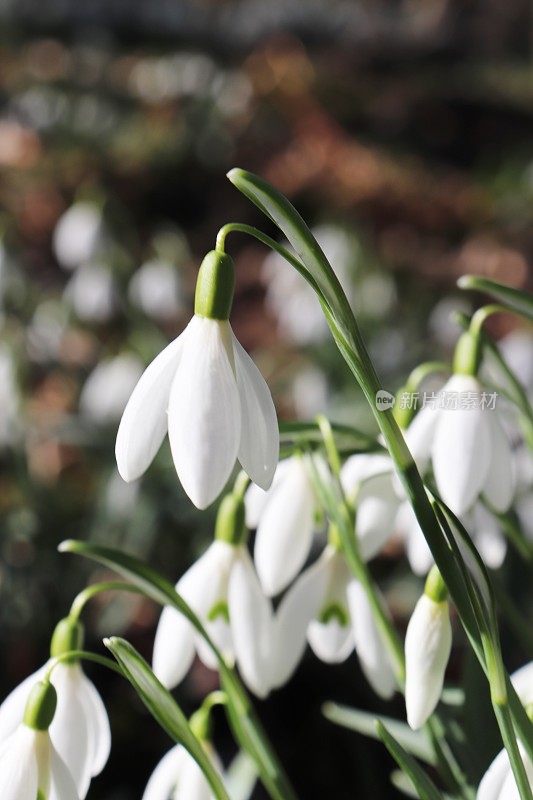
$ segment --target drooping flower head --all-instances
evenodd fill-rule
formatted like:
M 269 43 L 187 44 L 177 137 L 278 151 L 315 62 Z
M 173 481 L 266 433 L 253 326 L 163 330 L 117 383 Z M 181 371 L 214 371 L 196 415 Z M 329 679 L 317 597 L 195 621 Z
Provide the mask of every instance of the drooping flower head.
M 168 431 L 174 463 L 184 490 L 198 508 L 205 508 L 216 499 L 229 479 L 237 460 L 254 482 L 266 490 L 270 486 L 278 460 L 279 438 L 276 414 L 268 387 L 251 359 L 234 336 L 228 319 L 232 303 L 234 284 L 234 268 L 232 259 L 224 253 L 212 251 L 204 258 L 197 281 L 194 316 L 182 334 L 165 348 L 146 369 L 134 390 L 123 414 L 116 439 L 116 455 L 119 472 L 127 482 L 139 478 L 151 463 Z

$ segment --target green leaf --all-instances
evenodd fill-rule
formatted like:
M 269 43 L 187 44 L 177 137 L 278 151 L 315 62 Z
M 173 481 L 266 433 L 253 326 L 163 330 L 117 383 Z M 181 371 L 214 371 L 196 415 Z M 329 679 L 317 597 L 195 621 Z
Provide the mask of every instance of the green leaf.
M 517 313 L 533 321 L 533 298 L 530 294 L 526 292 L 481 276 L 471 275 L 465 275 L 458 280 L 457 285 L 462 289 L 467 289 L 479 291 L 487 294 L 506 306 L 509 310 Z
M 130 643 L 117 637 L 104 640 L 106 646 L 116 659 L 123 672 L 153 717 L 175 742 L 183 745 L 201 769 L 217 800 L 230 800 L 221 776 L 208 756 L 201 743 L 194 735 L 185 716 L 170 694 L 158 680 L 146 662 Z
M 380 737 L 376 729 L 376 722 L 378 721 L 385 725 L 408 752 L 431 765 L 435 765 L 435 757 L 429 737 L 424 731 L 413 731 L 406 723 L 382 715 L 378 715 L 332 703 L 326 703 L 323 707 L 324 716 L 331 721 L 341 726 L 358 732 L 373 739 L 379 739 Z
M 378 735 L 385 745 L 400 768 L 409 779 L 416 789 L 420 800 L 443 800 L 443 796 L 436 787 L 429 777 L 422 769 L 416 761 L 396 740 L 382 723 L 378 721 L 376 725 Z

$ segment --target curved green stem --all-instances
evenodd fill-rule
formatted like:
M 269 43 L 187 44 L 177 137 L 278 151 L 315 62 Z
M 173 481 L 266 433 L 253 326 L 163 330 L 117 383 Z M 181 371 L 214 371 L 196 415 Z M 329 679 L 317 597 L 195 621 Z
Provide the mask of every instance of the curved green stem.
M 64 662 L 71 663 L 73 659 L 89 661 L 105 667 L 123 676 L 123 672 L 115 662 L 106 657 L 89 651 L 79 650 L 71 650 L 54 657 L 51 661 L 45 674 L 45 680 L 50 680 L 50 677 L 55 667 Z
M 144 594 L 141 590 L 132 584 L 121 581 L 107 581 L 89 585 L 84 589 L 75 597 L 71 607 L 69 615 L 74 621 L 78 621 L 81 614 L 86 604 L 94 597 L 101 593 L 111 591 L 123 591 L 138 594 Z

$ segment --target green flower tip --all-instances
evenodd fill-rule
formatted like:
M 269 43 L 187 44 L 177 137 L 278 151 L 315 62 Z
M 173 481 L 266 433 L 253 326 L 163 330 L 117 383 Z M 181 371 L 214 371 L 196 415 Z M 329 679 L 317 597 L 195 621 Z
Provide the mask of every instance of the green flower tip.
M 453 370 L 455 374 L 459 374 L 476 376 L 479 369 L 481 358 L 481 346 L 479 336 L 468 330 L 461 335 L 456 345 L 453 362 Z
M 245 516 L 245 507 L 243 497 L 232 492 L 224 497 L 219 507 L 216 521 L 215 532 L 215 539 L 236 545 L 242 543 L 246 535 Z
M 84 629 L 82 623 L 67 616 L 57 624 L 52 636 L 50 648 L 50 653 L 52 658 L 59 657 L 68 652 L 83 649 Z M 77 658 L 63 660 L 63 663 L 75 663 Z
M 471 288 L 474 284 L 475 280 L 475 276 L 469 275 L 462 275 L 457 281 L 457 287 L 463 289 L 467 289 Z
M 48 729 L 54 717 L 57 704 L 57 694 L 53 685 L 48 681 L 41 681 L 36 684 L 31 691 L 25 707 L 23 721 L 26 726 L 35 730 L 43 731 Z
M 212 727 L 210 709 L 203 706 L 190 716 L 189 723 L 191 730 L 196 738 L 203 743 L 210 740 L 212 733 Z
M 195 314 L 210 319 L 225 320 L 229 318 L 232 305 L 235 283 L 235 271 L 233 259 L 227 254 L 217 250 L 213 250 L 206 255 L 201 264 L 197 280 L 195 296 Z
M 227 177 L 233 184 L 237 184 L 240 178 L 246 176 L 246 171 L 240 168 L 236 167 L 227 172 Z
M 424 590 L 425 595 L 436 603 L 441 603 L 447 601 L 448 593 L 447 587 L 437 567 L 433 566 L 427 577 Z

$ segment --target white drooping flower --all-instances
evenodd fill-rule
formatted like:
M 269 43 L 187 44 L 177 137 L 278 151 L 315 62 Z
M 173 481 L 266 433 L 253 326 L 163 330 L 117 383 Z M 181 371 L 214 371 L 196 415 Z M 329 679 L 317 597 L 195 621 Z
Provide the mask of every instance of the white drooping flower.
M 406 676 L 405 693 L 407 720 L 411 728 L 416 730 L 425 723 L 435 708 L 441 696 L 445 671 L 451 650 L 452 634 L 446 590 L 437 570 L 434 567 L 428 578 L 425 592 L 418 601 L 408 624 L 405 641 Z
M 445 384 L 434 407 L 427 405 L 419 412 L 411 424 L 407 441 L 416 441 L 418 451 L 415 457 L 421 469 L 431 461 L 437 489 L 443 500 L 456 515 L 460 516 L 467 512 L 479 497 L 485 498 L 496 511 L 503 512 L 509 508 L 513 497 L 515 482 L 511 448 L 499 419 L 498 408 L 488 408 L 490 393 L 477 378 L 470 375 L 455 374 Z
M 101 209 L 97 203 L 89 201 L 77 201 L 65 211 L 58 221 L 54 230 L 53 241 L 53 249 L 58 262 L 66 269 L 72 270 L 89 261 L 96 255 L 104 237 L 104 228 Z
M 0 796 L 5 800 L 80 800 L 73 776 L 51 740 L 48 728 L 54 715 L 56 696 L 53 687 L 47 682 L 33 683 L 27 698 L 28 702 L 23 711 L 23 718 L 7 739 L 0 744 Z
M 140 266 L 131 279 L 128 288 L 129 297 L 132 303 L 144 312 L 148 316 L 161 321 L 172 320 L 183 310 L 183 306 L 179 276 L 175 266 L 167 261 L 155 259 L 146 262 Z
M 272 608 L 263 594 L 246 546 L 216 539 L 200 559 L 186 572 L 176 585 L 176 589 L 197 615 L 215 643 L 226 658 L 237 662 L 243 678 L 251 690 L 260 697 L 266 696 L 270 690 L 270 659 L 269 650 L 272 640 Z M 211 650 L 185 617 L 172 607 L 166 607 L 163 611 L 158 626 L 154 643 L 153 668 L 156 675 L 167 688 L 173 688 L 185 677 L 197 652 L 204 665 L 217 670 L 217 661 Z
M 507 751 L 503 748 L 495 758 L 482 778 L 477 793 L 476 800 L 520 800 L 520 794 L 512 770 Z M 511 675 L 511 681 L 522 703 L 527 707 L 533 703 L 533 662 L 529 662 Z M 519 741 L 519 747 L 530 785 L 533 789 L 533 763 Z
M 111 735 L 108 717 L 102 700 L 94 685 L 85 675 L 79 662 L 58 664 L 53 668 L 50 681 L 57 691 L 57 708 L 49 729 L 50 738 L 55 749 L 73 777 L 79 797 L 83 799 L 87 793 L 92 778 L 100 773 L 108 760 L 111 744 Z M 51 666 L 50 662 L 27 678 L 9 694 L 0 707 L 0 749 L 18 728 L 24 716 L 24 711 L 32 688 L 45 674 Z
M 105 323 L 112 317 L 117 307 L 117 295 L 114 280 L 110 269 L 105 265 L 95 262 L 89 262 L 81 265 L 72 276 L 66 286 L 63 295 L 64 299 L 72 308 L 78 318 L 84 322 L 99 323 Z
M 257 529 L 254 548 L 254 560 L 262 587 L 268 596 L 274 596 L 283 590 L 299 572 L 306 560 L 311 549 L 317 504 L 309 474 L 307 458 L 296 455 L 279 462 L 271 486 L 267 492 L 254 485 L 250 486 L 245 496 L 247 526 Z
M 238 460 L 251 479 L 265 490 L 270 486 L 278 459 L 279 439 L 276 413 L 268 387 L 254 363 L 236 339 L 227 318 L 231 297 L 222 310 L 213 310 L 198 301 L 199 287 L 216 285 L 216 277 L 208 282 L 209 275 L 225 266 L 229 257 L 213 252 L 204 258 L 197 287 L 196 313 L 182 334 L 165 348 L 146 369 L 130 397 L 119 427 L 116 444 L 116 455 L 119 472 L 126 481 L 136 480 L 148 468 L 168 431 L 174 463 L 183 488 L 196 506 L 203 509 L 213 502 L 225 486 Z
M 161 760 L 155 768 L 148 782 L 141 800 L 213 800 L 213 795 L 205 776 L 196 762 L 182 745 L 175 745 Z M 203 746 L 218 771 L 222 773 L 222 765 L 212 746 L 204 741 Z
M 80 411 L 87 417 L 99 424 L 108 424 L 120 419 L 130 395 L 143 372 L 143 366 L 140 360 L 132 354 L 126 353 L 101 361 L 95 368 L 88 377 L 81 391 L 79 403 Z
M 283 598 L 277 610 L 275 625 L 274 661 L 271 668 L 273 685 L 280 686 L 288 680 L 298 665 L 308 641 L 315 654 L 325 663 L 341 663 L 356 649 L 363 672 L 376 693 L 385 698 L 391 697 L 395 690 L 396 684 L 391 664 L 375 622 L 366 594 L 360 584 L 351 576 L 342 554 L 332 545 L 328 545 L 315 563 L 301 574 Z

